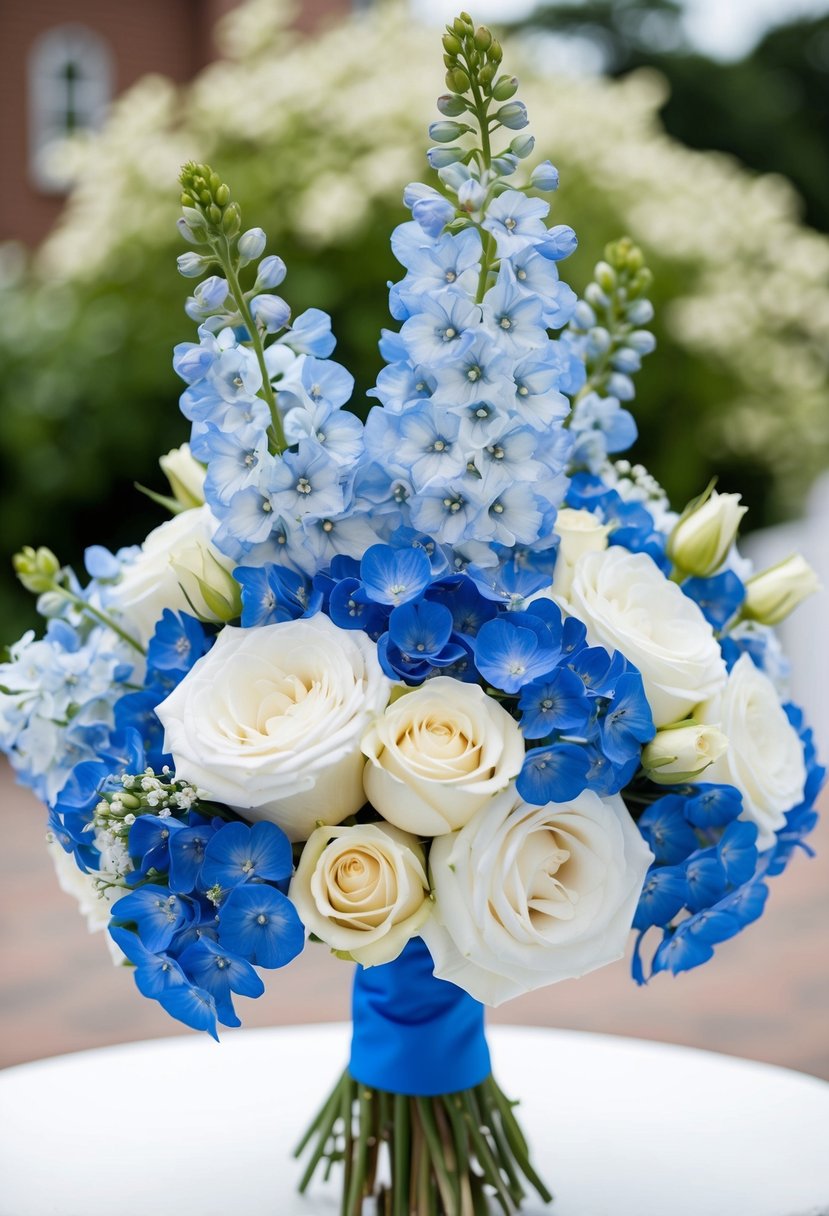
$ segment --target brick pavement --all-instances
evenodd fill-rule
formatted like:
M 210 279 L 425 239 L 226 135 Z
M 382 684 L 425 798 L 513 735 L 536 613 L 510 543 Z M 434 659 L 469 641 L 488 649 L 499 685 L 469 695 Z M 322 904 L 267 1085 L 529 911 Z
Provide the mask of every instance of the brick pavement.
M 645 989 L 636 988 L 622 962 L 577 980 L 522 997 L 491 1013 L 491 1021 L 568 1027 L 676 1042 L 774 1063 L 829 1077 L 829 814 L 815 833 L 816 861 L 797 856 L 786 874 L 773 881 L 766 916 L 735 940 L 724 944 L 713 961 L 687 976 L 660 977 Z M 178 1033 L 181 1028 L 155 1005 L 136 994 L 131 977 L 112 966 L 101 934 L 89 935 L 72 899 L 59 890 L 43 843 L 45 812 L 29 793 L 14 785 L 5 766 L 0 771 L 0 829 L 4 846 L 0 855 L 0 1066 L 75 1050 Z M 266 973 L 266 994 L 257 1001 L 239 1000 L 239 1012 L 246 1027 L 347 1018 L 351 968 L 329 958 L 323 946 L 312 946 L 284 972 Z

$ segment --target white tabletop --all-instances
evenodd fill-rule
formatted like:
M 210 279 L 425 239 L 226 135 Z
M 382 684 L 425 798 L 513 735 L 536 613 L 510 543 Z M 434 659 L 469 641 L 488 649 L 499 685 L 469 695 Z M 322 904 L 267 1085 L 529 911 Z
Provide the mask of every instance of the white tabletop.
M 301 1200 L 294 1191 L 299 1169 L 289 1151 L 346 1059 L 348 1027 L 328 1025 L 226 1033 L 221 1046 L 196 1035 L 89 1051 L 0 1071 L 0 1216 L 337 1216 L 336 1189 L 317 1185 Z M 496 1075 L 506 1092 L 523 1100 L 519 1112 L 534 1149 L 535 1160 L 557 1197 L 552 1209 L 530 1201 L 528 1216 L 829 1216 L 829 1084 L 774 1067 L 683 1048 L 607 1036 L 530 1028 L 496 1027 L 489 1031 Z

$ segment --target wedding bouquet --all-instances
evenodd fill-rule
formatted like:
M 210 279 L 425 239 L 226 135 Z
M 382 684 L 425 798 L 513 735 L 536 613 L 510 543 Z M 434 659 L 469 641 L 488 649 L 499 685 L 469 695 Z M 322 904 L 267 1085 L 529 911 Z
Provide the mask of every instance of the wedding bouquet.
M 199 336 L 174 351 L 190 443 L 162 458 L 172 496 L 152 495 L 173 514 L 134 549 L 87 549 L 85 585 L 47 549 L 23 549 L 14 565 L 48 623 L 42 639 L 27 632 L 0 667 L 0 740 L 19 776 L 49 805 L 49 846 L 62 883 L 75 892 L 143 993 L 191 1028 L 240 1025 L 232 998 L 262 994 L 260 970 L 285 966 L 311 937 L 356 964 L 352 1060 L 300 1146 L 314 1145 L 303 1187 L 321 1160 L 345 1162 L 343 1212 L 351 1216 L 377 1187 L 385 1213 L 482 1213 L 491 1194 L 508 1214 L 521 1203 L 524 1177 L 547 1199 L 508 1100 L 491 1078 L 482 1007 L 618 960 L 634 930 L 633 978 L 692 969 L 762 913 L 768 886 L 813 826 L 822 772 L 800 711 L 785 700 L 785 663 L 772 628 L 817 585 L 802 557 L 756 574 L 736 550 L 740 497 L 709 488 L 678 516 L 646 470 L 619 457 L 635 440 L 633 375 L 654 345 L 643 255 L 626 239 L 610 245 L 581 301 L 557 272 L 577 242 L 571 227 L 546 223 L 559 175 L 548 160 L 521 172 L 534 150 L 526 113 L 493 34 L 462 13 L 443 36 L 448 88 L 430 130 L 433 182 L 405 187 L 411 218 L 392 233 L 392 249 L 405 273 L 389 290 L 394 328 L 381 335 L 382 367 L 365 424 L 347 410 L 354 380 L 336 361 L 329 317 L 313 308 L 296 317 L 278 293 L 287 271 L 259 228 L 245 229 L 228 185 L 206 164 L 183 168 L 180 273 L 199 282 L 185 305 Z

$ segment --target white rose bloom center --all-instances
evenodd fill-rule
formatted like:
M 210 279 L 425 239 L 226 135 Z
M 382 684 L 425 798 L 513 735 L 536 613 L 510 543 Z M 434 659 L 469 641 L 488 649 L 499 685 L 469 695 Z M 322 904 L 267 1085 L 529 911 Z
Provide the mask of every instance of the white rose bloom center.
M 306 839 L 318 822 L 335 824 L 357 811 L 364 802 L 360 740 L 369 721 L 387 705 L 391 685 L 378 664 L 375 645 L 362 633 L 341 630 L 324 616 L 279 623 L 254 629 L 224 628 L 213 646 L 156 711 L 165 729 L 165 749 L 172 754 L 177 776 L 194 784 L 212 798 L 243 811 L 248 820 L 268 819 L 281 827 L 292 840 Z
M 686 718 L 698 703 L 718 694 L 726 683 L 726 668 L 712 628 L 695 602 L 683 593 L 679 586 L 668 580 L 649 556 L 610 546 L 606 551 L 585 553 L 577 561 L 569 597 L 562 605 L 585 622 L 590 643 L 619 651 L 639 669 L 656 726 L 664 726 Z
M 589 790 L 567 803 L 552 803 L 539 807 L 525 803 L 512 786 L 482 809 L 459 833 L 434 840 L 430 855 L 430 871 L 436 899 L 435 911 L 421 931 L 435 962 L 435 975 L 461 987 L 491 1006 L 558 980 L 577 977 L 622 956 L 651 854 L 619 795 L 603 799 Z
M 734 785 L 743 795 L 743 817 L 756 823 L 759 831 L 757 846 L 762 850 L 774 845 L 774 833 L 785 825 L 785 813 L 802 801 L 806 777 L 803 748 L 797 733 L 785 714 L 772 680 L 756 667 L 749 655 L 744 654 L 735 663 L 722 696 L 700 707 L 697 715 L 706 721 L 717 723 L 728 737 L 728 749 L 705 772 L 704 781 Z

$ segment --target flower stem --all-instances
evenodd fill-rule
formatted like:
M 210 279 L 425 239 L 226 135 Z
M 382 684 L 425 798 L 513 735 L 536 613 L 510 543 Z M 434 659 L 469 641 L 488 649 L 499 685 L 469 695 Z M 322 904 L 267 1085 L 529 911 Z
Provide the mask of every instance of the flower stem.
M 245 292 L 242 290 L 237 271 L 230 253 L 230 246 L 226 237 L 210 242 L 216 257 L 223 269 L 232 295 L 249 335 L 250 343 L 258 362 L 262 377 L 261 395 L 268 405 L 271 417 L 270 436 L 272 454 L 281 454 L 288 446 L 265 359 L 265 353 L 261 335 L 252 315 Z
M 50 589 L 61 595 L 81 611 L 87 613 L 101 624 L 112 631 L 133 649 L 143 656 L 147 653 L 142 645 L 122 628 L 106 613 L 90 604 L 81 597 L 72 592 L 67 588 L 56 584 Z
M 377 1195 L 377 1216 L 487 1216 L 489 1192 L 493 1192 L 505 1216 L 514 1216 L 525 1197 L 521 1179 L 526 1179 L 546 1203 L 552 1196 L 529 1162 L 529 1150 L 508 1100 L 491 1076 L 474 1089 L 433 1097 L 412 1097 L 378 1090 L 356 1083 L 346 1071 L 319 1110 L 294 1153 L 298 1156 L 310 1147 L 312 1152 L 298 1188 L 303 1192 L 323 1161 L 325 1179 L 335 1164 L 344 1164 L 340 1216 L 359 1216 L 366 1196 Z M 390 1181 L 377 1189 L 376 1181 L 382 1161 Z

